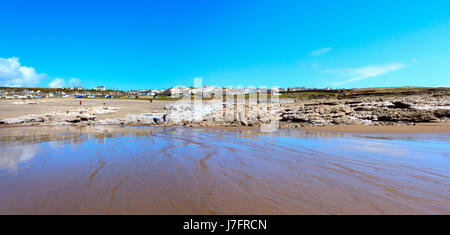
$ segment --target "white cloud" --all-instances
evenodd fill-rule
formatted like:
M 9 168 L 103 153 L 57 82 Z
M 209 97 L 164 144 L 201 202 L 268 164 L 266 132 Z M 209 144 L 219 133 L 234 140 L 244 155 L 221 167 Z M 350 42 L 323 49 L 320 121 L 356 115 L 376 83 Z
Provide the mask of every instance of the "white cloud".
M 309 55 L 315 57 L 313 56 L 318 56 L 323 55 L 333 50 L 333 48 L 329 47 L 325 48 L 323 48 L 311 51 L 309 54 Z
M 68 87 L 74 87 L 81 86 L 82 82 L 81 80 L 76 78 L 71 78 L 67 83 L 64 79 L 60 78 L 57 78 L 47 85 L 51 88 L 62 88 L 67 86 Z
M 31 67 L 21 66 L 20 61 L 19 63 L 19 58 L 15 57 L 10 58 L 0 58 L 0 86 L 23 87 L 29 87 L 38 85 L 41 80 L 48 76 L 44 74 L 38 74 L 35 69 Z
M 341 76 L 348 77 L 348 79 L 344 81 L 331 83 L 335 86 L 337 86 L 357 81 L 362 80 L 369 78 L 383 75 L 393 71 L 401 69 L 407 67 L 407 65 L 403 63 L 396 63 L 392 63 L 384 65 L 372 65 L 358 68 L 336 69 L 323 71 L 326 73 L 330 73 L 337 74 Z
M 66 82 L 64 81 L 66 80 L 59 78 L 57 78 L 54 80 L 50 83 L 49 82 L 49 87 L 52 88 L 61 88 L 65 87 Z
M 35 155 L 39 153 L 40 149 L 39 145 L 35 144 L 36 145 L 10 145 L 2 146 L 2 151 L 0 151 L 0 170 L 6 169 L 11 170 L 17 170 L 20 164 L 27 162 L 33 159 Z
M 42 73 L 38 74 L 34 68 L 30 67 L 22 66 L 19 60 L 19 58 L 15 57 L 9 58 L 0 58 L 0 86 L 13 87 L 36 87 L 43 79 L 47 78 L 47 75 Z M 50 82 L 48 86 L 52 88 L 58 88 L 67 86 L 81 86 L 82 83 L 80 79 L 72 78 L 67 82 L 63 79 L 57 78 Z
M 71 78 L 69 81 L 69 86 L 78 87 L 76 86 L 81 86 L 82 83 L 80 79 L 75 78 Z

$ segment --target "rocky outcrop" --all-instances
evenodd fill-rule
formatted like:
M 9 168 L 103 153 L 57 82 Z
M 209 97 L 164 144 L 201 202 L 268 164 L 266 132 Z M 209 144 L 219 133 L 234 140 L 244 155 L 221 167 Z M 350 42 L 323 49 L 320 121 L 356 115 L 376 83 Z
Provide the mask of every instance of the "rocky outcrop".
M 167 122 L 166 118 L 167 114 L 165 113 L 144 113 L 142 114 L 128 114 L 126 118 L 116 118 L 101 120 L 94 122 L 95 124 L 112 125 L 161 125 Z
M 348 124 L 353 123 L 353 121 L 345 118 L 354 112 L 353 109 L 345 105 L 336 103 L 330 104 L 331 103 L 323 104 L 320 103 L 316 104 L 298 104 L 300 105 L 293 104 L 286 107 L 281 111 L 281 121 L 296 122 L 300 122 L 309 123 L 317 125 Z
M 280 120 L 284 122 L 297 124 L 297 126 L 322 125 L 364 124 L 375 125 L 400 125 L 427 122 L 448 122 L 450 117 L 450 109 L 449 94 L 439 95 L 441 96 L 425 95 L 381 97 L 368 96 L 363 98 L 334 99 L 327 99 L 315 101 L 307 100 L 284 105 L 282 106 Z
M 105 114 L 115 112 L 117 112 L 118 108 L 110 107 L 91 107 L 87 108 L 80 108 L 75 110 L 63 112 L 55 112 L 39 115 L 32 114 L 20 117 L 1 120 L 0 124 L 14 124 L 37 125 L 69 125 L 79 123 L 90 123 L 96 120 L 96 115 Z
M 23 117 L 0 120 L 0 124 L 62 125 L 87 124 L 132 125 L 181 125 L 193 127 L 230 126 L 260 126 L 278 121 L 281 127 L 319 126 L 332 125 L 351 125 L 355 124 L 374 125 L 408 125 L 426 122 L 450 122 L 450 93 L 439 93 L 439 95 L 428 93 L 423 95 L 381 96 L 352 96 L 315 99 L 289 100 L 280 100 L 280 103 L 260 103 L 254 100 L 241 103 L 230 102 L 226 103 L 216 100 L 207 101 L 196 105 L 188 101 L 179 101 L 166 104 L 164 112 L 135 114 L 129 114 L 124 118 L 115 118 L 103 120 L 97 120 L 97 115 L 113 112 L 117 112 L 118 108 L 104 107 L 85 107 L 72 111 L 51 113 L 42 115 L 28 115 Z
M 259 126 L 275 121 L 279 121 L 281 127 L 317 126 L 334 125 L 353 125 L 357 124 L 372 125 L 407 125 L 425 122 L 448 122 L 450 117 L 450 104 L 447 98 L 450 96 L 412 96 L 374 97 L 368 96 L 362 98 L 336 99 L 318 99 L 302 100 L 287 102 L 283 100 L 280 104 L 260 103 L 225 103 L 214 101 L 202 103 L 196 106 L 189 102 L 184 101 L 172 103 L 166 106 L 167 114 L 146 114 L 138 116 L 130 116 L 125 119 L 115 121 L 115 123 L 130 124 L 184 125 L 191 127 L 232 126 Z

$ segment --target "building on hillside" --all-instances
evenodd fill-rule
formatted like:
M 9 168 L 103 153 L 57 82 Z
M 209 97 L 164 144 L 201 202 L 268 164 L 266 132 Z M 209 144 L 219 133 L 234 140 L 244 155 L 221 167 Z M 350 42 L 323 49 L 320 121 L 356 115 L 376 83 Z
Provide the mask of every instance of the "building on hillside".
M 106 90 L 105 86 L 96 86 L 98 87 L 94 88 L 94 90 L 101 91 L 105 91 Z
M 171 96 L 173 98 L 177 98 L 181 96 L 186 93 L 191 94 L 191 92 L 192 88 L 186 87 L 175 87 L 168 89 L 161 94 Z
M 150 90 L 142 90 L 137 93 L 139 96 L 153 96 L 155 93 Z
M 242 88 L 227 87 L 226 90 L 226 94 L 228 95 L 232 95 L 245 94 L 245 90 Z
M 137 90 L 133 90 L 133 89 L 129 91 L 128 90 L 127 94 L 134 95 L 138 94 L 139 91 Z
M 82 87 L 70 87 L 66 89 L 73 90 L 84 90 L 84 88 Z
M 299 91 L 304 91 L 308 89 L 305 87 L 294 87 L 293 88 L 289 88 L 286 90 L 290 92 Z

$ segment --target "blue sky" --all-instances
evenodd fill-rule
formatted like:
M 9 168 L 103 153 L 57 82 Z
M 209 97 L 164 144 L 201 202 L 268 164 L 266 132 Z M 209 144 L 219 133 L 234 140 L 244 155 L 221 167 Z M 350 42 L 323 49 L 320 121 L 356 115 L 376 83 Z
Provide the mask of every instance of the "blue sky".
M 289 87 L 296 86 L 341 88 L 399 86 L 450 86 L 450 0 L 421 1 L 415 0 L 328 0 L 294 0 L 290 1 L 240 0 L 187 0 L 183 1 L 167 0 L 90 1 L 80 0 L 0 0 L 0 86 L 28 86 L 53 87 L 75 85 L 90 87 L 101 85 L 116 89 L 165 88 L 180 85 L 193 86 L 193 78 L 202 77 L 204 84 L 224 86 L 272 86 Z

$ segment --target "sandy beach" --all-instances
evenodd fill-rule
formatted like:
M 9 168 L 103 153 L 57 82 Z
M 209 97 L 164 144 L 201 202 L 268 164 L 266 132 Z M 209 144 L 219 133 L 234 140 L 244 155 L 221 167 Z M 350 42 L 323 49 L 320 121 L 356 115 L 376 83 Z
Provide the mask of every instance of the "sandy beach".
M 101 106 L 108 107 L 117 107 L 120 109 L 116 112 L 102 115 L 98 115 L 97 119 L 100 120 L 110 118 L 123 118 L 130 114 L 135 114 L 155 112 L 160 112 L 164 110 L 164 106 L 171 101 L 155 101 L 151 103 L 147 100 L 123 99 L 78 99 L 69 98 L 65 99 L 46 99 L 24 100 L 10 100 L 0 99 L 0 120 L 9 118 L 13 118 L 33 114 L 44 114 L 52 112 L 63 112 L 73 110 L 82 107 L 97 107 Z M 82 100 L 82 105 L 78 104 Z
M 129 125 L 185 126 L 192 128 L 217 128 L 258 129 L 267 119 L 266 111 L 262 110 L 259 106 L 246 106 L 243 111 L 230 110 L 236 117 L 231 122 L 217 121 L 218 113 L 222 108 L 222 104 L 218 103 L 205 102 L 199 111 L 203 116 L 203 120 L 196 122 L 192 120 L 192 105 L 185 103 L 167 100 L 155 100 L 151 102 L 147 100 L 129 99 L 52 99 L 0 100 L 0 127 L 30 126 L 75 125 Z M 310 99 L 302 100 L 288 99 L 282 100 L 278 113 L 279 128 L 295 128 L 306 130 L 337 132 L 370 133 L 435 133 L 450 132 L 450 105 L 446 99 L 448 92 L 441 98 L 434 100 L 419 96 L 392 97 L 387 96 L 384 101 L 377 98 L 365 98 L 379 101 L 371 102 L 358 98 L 351 98 L 346 100 L 326 99 Z M 253 112 L 261 116 L 253 120 L 249 115 Z M 223 113 L 228 113 L 229 109 L 223 109 Z M 266 114 L 265 120 L 261 114 Z

